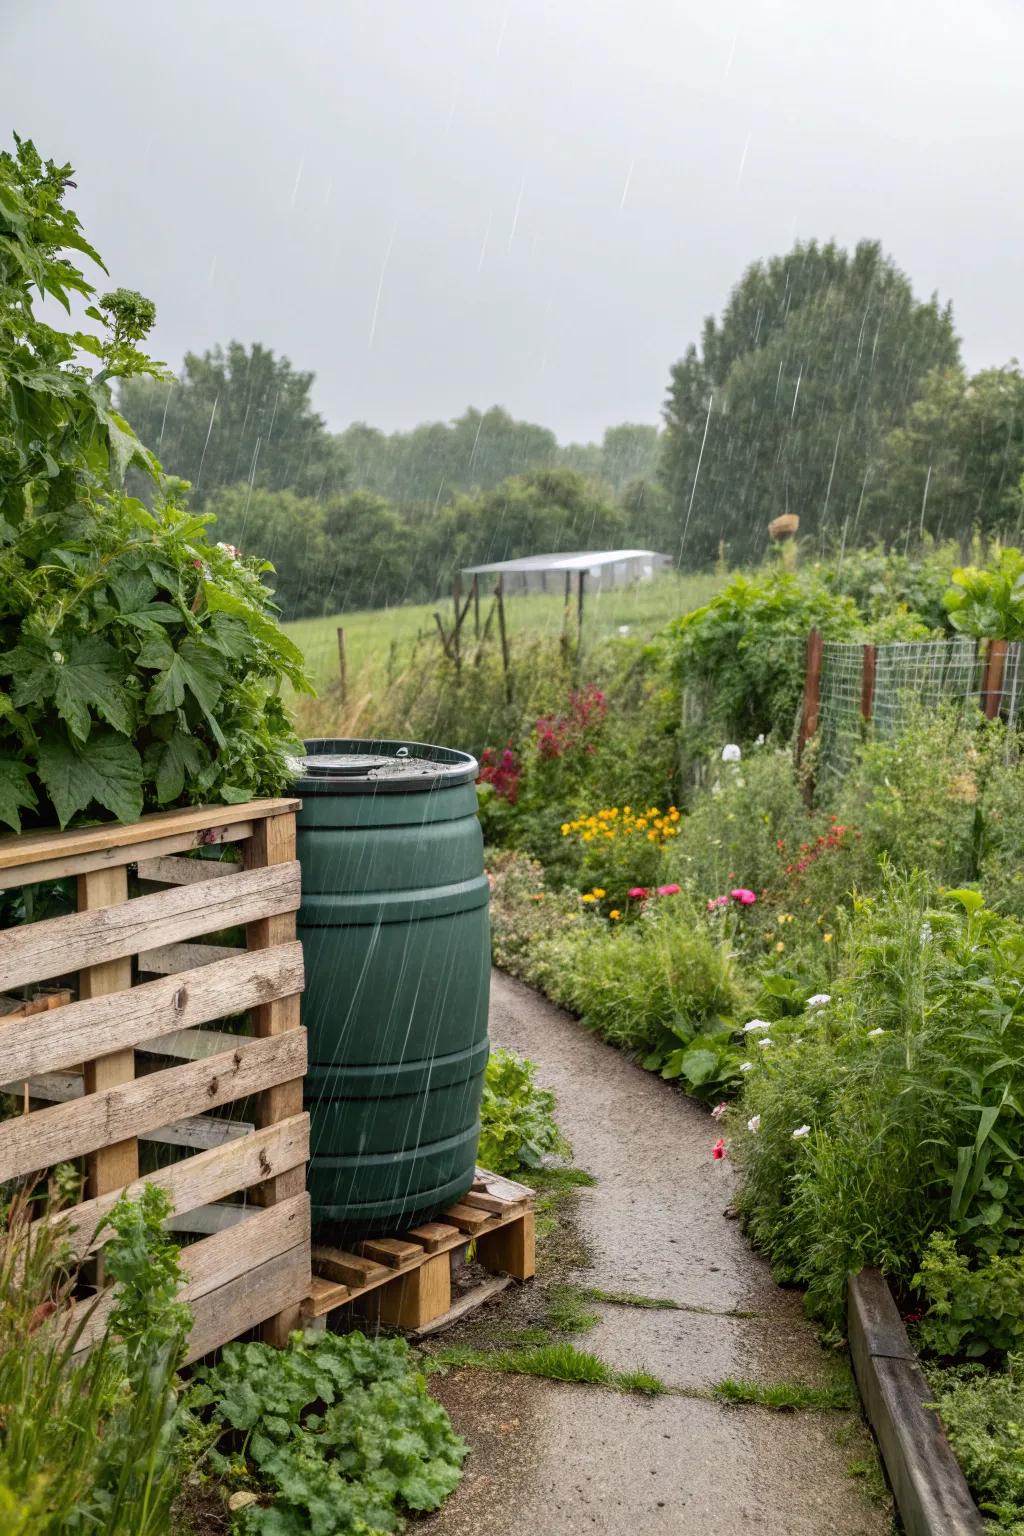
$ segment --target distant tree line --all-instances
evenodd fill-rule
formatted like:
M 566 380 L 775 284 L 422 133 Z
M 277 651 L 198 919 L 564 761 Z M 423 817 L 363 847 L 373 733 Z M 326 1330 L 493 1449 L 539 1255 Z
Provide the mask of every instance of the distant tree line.
M 967 538 L 973 530 L 1020 535 L 1024 465 L 1024 379 L 1016 362 L 971 376 L 964 371 L 950 306 L 916 298 L 908 280 L 874 241 L 853 250 L 811 242 L 747 269 L 718 319 L 708 317 L 701 337 L 671 369 L 663 428 L 628 423 L 606 429 L 601 443 L 560 445 L 544 426 L 516 420 L 499 407 L 388 434 L 361 422 L 333 435 L 312 405 L 313 376 L 259 344 L 188 354 L 175 382 L 133 378 L 122 385 L 120 408 L 170 471 L 192 482 L 192 503 L 217 515 L 215 536 L 274 561 L 279 601 L 288 617 L 435 597 L 462 565 L 538 552 L 624 544 L 661 549 L 684 566 L 754 561 L 765 551 L 768 521 L 786 511 L 800 515 L 800 536 L 822 550 L 856 543 L 906 547 L 926 534 Z

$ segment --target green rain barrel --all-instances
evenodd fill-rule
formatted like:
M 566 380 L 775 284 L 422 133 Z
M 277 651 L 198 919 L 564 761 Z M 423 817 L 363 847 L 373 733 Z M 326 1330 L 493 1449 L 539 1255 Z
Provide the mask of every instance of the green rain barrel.
M 299 783 L 298 851 L 302 872 L 302 902 L 297 923 L 305 960 L 304 1022 L 308 1031 L 309 1063 L 305 1094 L 311 1121 L 310 1188 L 314 1222 L 373 1232 L 427 1218 L 471 1188 L 479 1135 L 479 1106 L 488 1051 L 487 1023 L 490 967 L 488 897 L 475 787 L 478 765 L 469 754 L 413 742 L 322 739 L 307 742 Z

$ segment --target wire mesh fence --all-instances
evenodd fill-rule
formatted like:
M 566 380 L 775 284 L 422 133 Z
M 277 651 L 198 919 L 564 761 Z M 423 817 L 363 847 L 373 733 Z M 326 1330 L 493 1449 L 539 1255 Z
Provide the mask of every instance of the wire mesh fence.
M 1021 660 L 1022 642 L 990 642 L 986 649 L 965 636 L 942 640 L 870 645 L 827 642 L 822 647 L 819 696 L 817 702 L 817 752 L 816 775 L 819 790 L 835 786 L 850 770 L 856 751 L 869 729 L 884 740 L 900 733 L 915 710 L 960 707 L 965 714 L 980 707 L 989 717 L 1001 716 L 1012 730 L 1019 725 L 1024 672 Z

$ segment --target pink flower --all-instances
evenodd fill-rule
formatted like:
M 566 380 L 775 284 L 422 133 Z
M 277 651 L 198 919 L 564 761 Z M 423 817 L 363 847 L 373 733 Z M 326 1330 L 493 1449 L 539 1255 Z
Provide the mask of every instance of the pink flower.
M 681 888 L 678 884 L 667 884 L 657 887 L 657 894 L 660 896 L 674 895 L 679 893 Z
M 644 900 L 649 894 L 649 889 L 642 887 L 633 887 L 628 892 L 628 897 L 635 900 Z
M 728 1107 L 726 1103 L 722 1102 L 715 1106 L 711 1111 L 711 1117 L 716 1121 L 724 1115 Z
M 726 1155 L 726 1145 L 723 1137 L 719 1139 L 712 1148 L 712 1159 L 716 1161 L 725 1159 Z
M 707 910 L 712 911 L 720 909 L 728 904 L 729 897 L 722 895 L 715 898 L 709 899 L 707 903 Z
M 745 888 L 736 888 L 730 891 L 731 898 L 736 901 L 745 906 L 753 905 L 757 899 L 756 895 L 752 890 Z

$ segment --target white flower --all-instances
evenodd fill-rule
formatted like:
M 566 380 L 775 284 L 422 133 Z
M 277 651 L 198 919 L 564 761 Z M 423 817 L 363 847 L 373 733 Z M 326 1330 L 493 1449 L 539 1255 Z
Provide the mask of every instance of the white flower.
M 760 747 L 765 744 L 765 737 L 764 733 L 760 733 L 757 737 L 755 741 L 755 746 Z
M 753 1062 L 749 1061 L 743 1061 L 739 1067 L 739 1071 L 745 1073 L 753 1069 Z
M 745 1024 L 743 1028 L 744 1033 L 754 1032 L 771 1028 L 771 1022 L 758 1019 L 753 1019 Z
M 711 1111 L 711 1117 L 716 1121 L 724 1115 L 727 1109 L 727 1104 L 723 1102 L 715 1106 Z
M 629 635 L 630 631 L 630 627 L 628 624 L 618 625 L 618 631 L 619 635 L 624 637 Z
M 722 762 L 737 762 L 741 760 L 742 755 L 740 747 L 735 744 L 731 743 L 724 746 L 721 755 Z
M 757 1043 L 760 1049 L 767 1048 L 772 1046 L 773 1044 L 772 1040 L 768 1038 L 762 1038 Z
M 879 1027 L 868 1032 L 868 1038 L 876 1038 L 884 1035 L 886 1032 L 883 1028 Z
M 828 1005 L 831 999 L 829 994 L 816 994 L 807 999 L 806 1007 L 818 1007 Z
M 928 943 L 933 936 L 931 924 L 926 920 L 921 924 L 920 935 L 920 941 L 922 946 Z
M 795 1129 L 792 1133 L 793 1139 L 803 1139 L 810 1135 L 811 1127 L 806 1124 Z
M 55 664 L 60 665 L 64 663 L 65 659 L 64 654 L 58 651 L 54 651 L 52 654 L 52 658 Z
M 747 1128 L 750 1133 L 755 1134 L 760 1130 L 761 1118 L 760 1114 L 756 1114 L 747 1121 Z
M 797 1037 L 792 1040 L 791 1044 L 795 1045 L 799 1045 L 805 1042 L 804 1041 L 803 1037 Z

